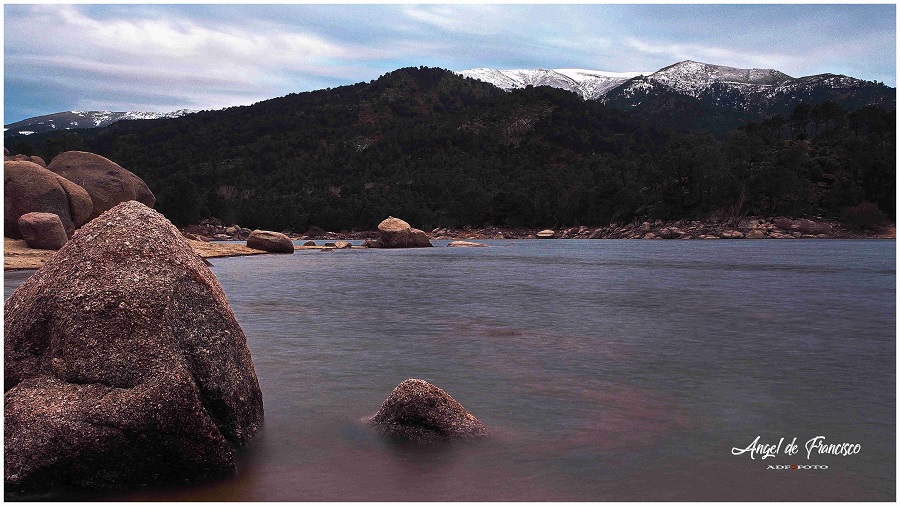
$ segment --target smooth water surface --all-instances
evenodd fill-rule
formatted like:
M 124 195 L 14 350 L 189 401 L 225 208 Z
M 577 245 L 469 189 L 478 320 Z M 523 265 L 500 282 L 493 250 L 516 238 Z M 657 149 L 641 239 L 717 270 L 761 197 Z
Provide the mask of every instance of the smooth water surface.
M 116 496 L 128 500 L 350 501 L 703 500 L 895 500 L 895 311 L 895 241 L 579 241 L 484 241 L 493 247 L 389 250 L 299 251 L 295 254 L 212 259 L 215 272 L 246 335 L 264 395 L 266 425 L 252 447 L 242 455 L 237 476 L 219 482 Z M 393 388 L 406 378 L 422 378 L 446 390 L 489 427 L 490 437 L 477 443 L 424 446 L 391 443 L 378 437 L 360 420 L 375 413 Z M 799 453 L 764 459 L 732 454 L 732 447 L 745 448 L 759 435 L 761 444 L 797 441 Z M 827 443 L 859 443 L 862 451 L 850 456 L 806 455 L 805 441 L 821 435 Z M 28 274 L 6 273 L 6 297 Z M 768 469 L 791 464 L 829 466 L 825 469 Z

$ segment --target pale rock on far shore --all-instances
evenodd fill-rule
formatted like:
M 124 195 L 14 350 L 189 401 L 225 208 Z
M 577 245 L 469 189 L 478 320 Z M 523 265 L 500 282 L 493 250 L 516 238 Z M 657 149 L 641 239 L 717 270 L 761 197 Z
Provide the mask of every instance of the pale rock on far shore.
M 294 253 L 295 249 L 293 243 L 288 236 L 278 232 L 261 230 L 253 230 L 250 234 L 247 240 L 247 247 L 275 253 Z
M 426 234 L 421 230 L 413 228 L 408 223 L 403 220 L 389 216 L 378 225 L 379 237 L 382 248 L 407 248 L 428 247 L 432 246 Z

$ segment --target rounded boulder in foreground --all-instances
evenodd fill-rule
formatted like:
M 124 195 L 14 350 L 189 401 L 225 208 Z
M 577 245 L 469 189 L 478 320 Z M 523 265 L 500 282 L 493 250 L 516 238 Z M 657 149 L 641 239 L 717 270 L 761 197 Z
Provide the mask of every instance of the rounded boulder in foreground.
M 4 436 L 5 491 L 7 498 L 27 497 L 31 494 L 61 494 L 73 491 L 127 488 L 202 479 L 234 472 L 234 452 L 252 439 L 263 421 L 262 396 L 245 337 L 215 276 L 172 224 L 157 212 L 135 201 L 120 204 L 83 227 L 47 263 L 20 286 L 5 303 L 4 376 L 5 431 Z
M 290 238 L 284 234 L 272 231 L 254 230 L 249 235 L 247 241 L 247 246 L 254 249 L 276 253 L 294 253 L 294 245 Z
M 59 216 L 52 213 L 31 212 L 33 213 L 27 213 L 19 217 L 18 224 L 21 233 L 28 247 L 38 249 L 58 250 L 67 242 L 68 237 Z
M 418 379 L 408 379 L 396 387 L 370 422 L 378 431 L 385 435 L 418 442 L 428 442 L 475 439 L 486 436 L 487 432 L 486 427 L 465 409 L 462 405 L 441 389 L 426 381 Z
M 93 210 L 89 219 L 95 218 L 119 203 L 134 200 L 153 208 L 156 198 L 143 180 L 114 162 L 100 155 L 79 151 L 66 151 L 51 159 L 48 169 L 84 188 L 90 196 L 93 203 Z

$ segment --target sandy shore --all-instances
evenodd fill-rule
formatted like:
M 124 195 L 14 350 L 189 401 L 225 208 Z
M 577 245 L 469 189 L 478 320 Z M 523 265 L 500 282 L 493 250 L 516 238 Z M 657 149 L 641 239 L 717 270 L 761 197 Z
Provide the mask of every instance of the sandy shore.
M 35 249 L 27 247 L 24 240 L 17 240 L 9 238 L 4 238 L 4 270 L 35 269 L 39 268 L 54 255 L 56 251 Z M 201 241 L 187 240 L 196 253 L 205 258 L 210 258 L 266 254 L 267 252 L 247 247 L 244 243 L 209 243 Z

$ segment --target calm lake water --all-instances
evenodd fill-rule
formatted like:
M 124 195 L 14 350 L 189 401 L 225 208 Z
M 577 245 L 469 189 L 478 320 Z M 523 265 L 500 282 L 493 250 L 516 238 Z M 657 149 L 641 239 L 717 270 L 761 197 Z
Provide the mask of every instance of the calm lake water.
M 895 501 L 896 343 L 895 242 L 890 240 L 702 241 L 486 241 L 492 248 L 437 248 L 410 250 L 299 251 L 295 254 L 211 259 L 217 276 L 248 339 L 265 400 L 265 426 L 254 445 L 241 455 L 238 475 L 217 483 L 109 496 L 109 500 L 369 501 L 864 500 Z M 424 378 L 445 390 L 488 426 L 491 436 L 476 443 L 430 446 L 400 445 L 382 440 L 359 420 L 376 412 L 391 390 L 406 378 Z M 807 454 L 804 444 L 819 435 L 828 443 L 859 443 L 860 453 L 846 456 Z M 731 453 L 757 439 L 770 445 L 785 437 L 781 454 L 764 460 Z M 29 274 L 6 273 L 5 297 Z M 792 464 L 828 466 L 824 469 L 768 469 Z M 784 455 L 784 447 L 796 437 L 797 455 Z

